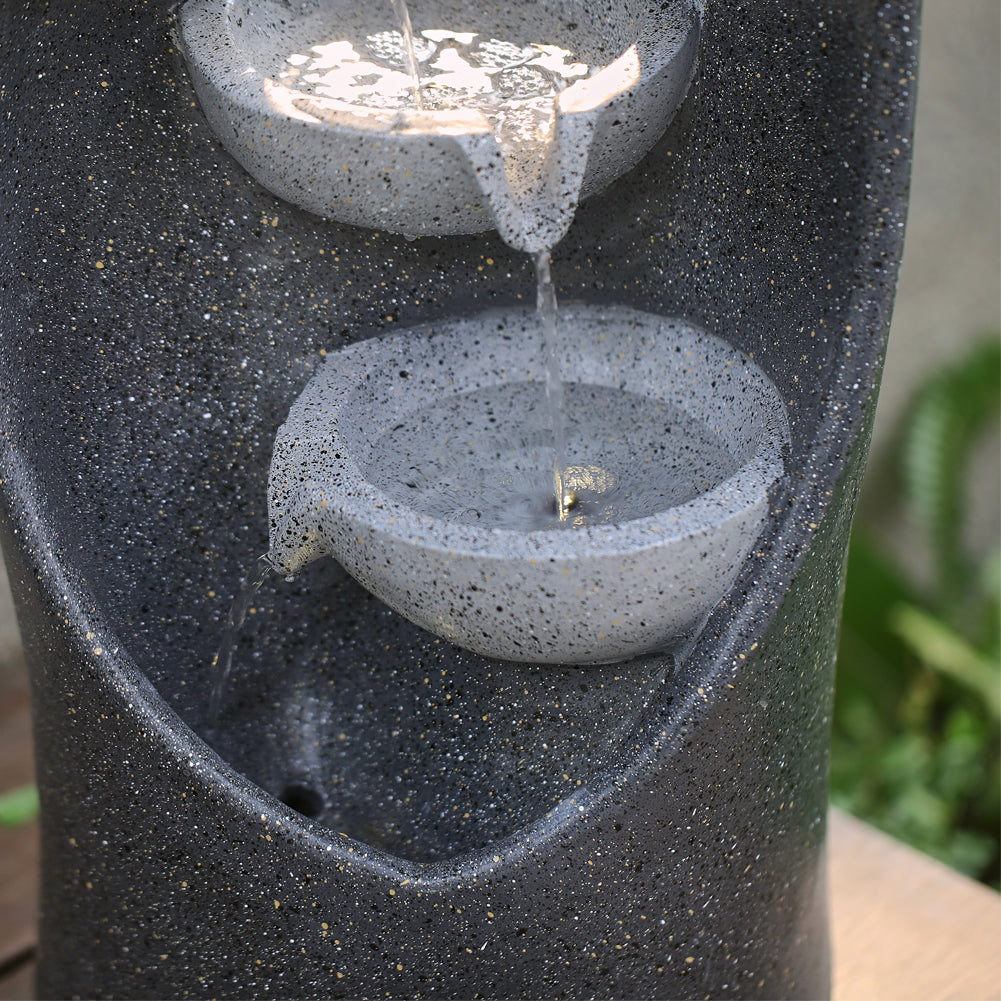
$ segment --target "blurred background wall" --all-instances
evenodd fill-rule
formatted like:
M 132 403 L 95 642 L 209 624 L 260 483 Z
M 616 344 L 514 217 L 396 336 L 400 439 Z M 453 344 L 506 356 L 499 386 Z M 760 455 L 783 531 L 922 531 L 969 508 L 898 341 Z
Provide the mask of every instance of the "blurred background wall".
M 1001 111 L 999 57 L 1001 7 L 996 0 L 925 0 L 922 15 L 920 66 L 910 208 L 904 252 L 868 471 L 860 507 L 860 519 L 890 546 L 903 562 L 921 563 L 921 548 L 908 544 L 914 528 L 887 496 L 893 439 L 918 384 L 1001 323 L 999 226 L 999 156 Z M 983 552 L 998 540 L 1001 505 L 1001 470 L 997 437 L 981 442 L 975 463 L 978 473 L 970 498 L 970 545 Z M 912 566 L 920 574 L 928 568 Z

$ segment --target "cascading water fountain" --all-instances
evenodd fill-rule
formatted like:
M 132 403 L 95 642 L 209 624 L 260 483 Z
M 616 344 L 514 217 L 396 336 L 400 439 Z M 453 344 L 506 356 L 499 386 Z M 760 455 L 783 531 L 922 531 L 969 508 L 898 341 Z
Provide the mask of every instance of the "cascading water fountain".
M 42 996 L 379 997 L 823 997 L 829 988 L 823 865 L 828 720 L 842 561 L 873 408 L 903 224 L 917 24 L 910 4 L 775 5 L 513 4 L 483 12 L 441 2 L 412 9 L 421 110 L 389 10 L 350 11 L 337 4 L 187 0 L 174 22 L 167 0 L 136 11 L 58 1 L 26 6 L 10 19 L 14 58 L 0 63 L 13 128 L 3 153 L 5 309 L 0 326 L 2 539 L 31 667 L 43 819 Z M 460 75 L 501 65 L 511 101 L 537 75 L 553 84 L 548 142 L 504 143 L 512 127 L 481 88 L 469 107 L 441 107 Z M 533 289 L 558 241 L 551 277 L 562 298 L 557 357 L 567 416 L 558 494 L 548 486 L 554 437 Z M 262 551 L 294 580 L 250 595 L 226 692 L 210 707 L 213 663 L 238 577 Z M 383 95 L 354 104 L 338 97 L 344 78 Z M 353 23 L 331 34 L 331 11 Z
M 694 629 L 728 590 L 764 523 L 767 491 L 781 471 L 781 452 L 788 435 L 782 401 L 755 364 L 698 331 L 649 314 L 580 308 L 569 315 L 568 358 L 561 357 L 549 254 L 570 225 L 585 176 L 607 154 L 608 130 L 643 131 L 654 142 L 687 89 L 693 71 L 699 12 L 690 1 L 600 14 L 605 32 L 632 43 L 609 67 L 590 67 L 557 41 L 601 52 L 602 31 L 584 6 L 557 16 L 544 7 L 510 11 L 504 28 L 479 18 L 448 3 L 423 9 L 426 77 L 420 79 L 409 12 L 397 4 L 403 39 L 373 29 L 380 19 L 345 5 L 311 5 L 294 19 L 273 2 L 246 10 L 213 0 L 193 0 L 181 10 L 181 37 L 201 101 L 234 154 L 267 184 L 281 176 L 285 162 L 310 161 L 311 179 L 304 190 L 283 178 L 278 192 L 324 214 L 342 218 L 346 203 L 404 233 L 421 213 L 370 160 L 373 131 L 392 144 L 392 154 L 444 194 L 471 175 L 507 244 L 535 253 L 543 352 L 530 349 L 540 339 L 522 314 L 486 315 L 471 323 L 359 343 L 330 357 L 277 437 L 270 479 L 271 563 L 288 577 L 323 551 L 331 552 L 368 588 L 409 619 L 481 654 L 513 660 L 590 663 L 661 650 Z M 421 160 L 423 140 L 446 137 L 469 159 L 464 172 L 446 174 L 437 160 Z M 361 159 L 369 186 L 348 198 L 342 180 Z M 576 404 L 564 415 L 564 373 L 570 364 Z M 542 452 L 551 454 L 552 486 L 539 479 Z M 566 431 L 574 432 L 575 466 L 567 468 Z M 544 381 L 545 406 L 534 390 Z

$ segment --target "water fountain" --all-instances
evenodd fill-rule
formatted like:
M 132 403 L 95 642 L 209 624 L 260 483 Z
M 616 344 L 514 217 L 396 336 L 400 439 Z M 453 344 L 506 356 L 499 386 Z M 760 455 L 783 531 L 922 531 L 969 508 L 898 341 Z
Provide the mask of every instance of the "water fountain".
M 911 5 L 746 4 L 737 12 L 697 8 L 675 38 L 656 103 L 664 118 L 640 137 L 641 115 L 602 136 L 602 115 L 583 105 L 581 122 L 604 153 L 583 165 L 581 204 L 526 235 L 527 251 L 569 226 L 552 270 L 577 334 L 560 348 L 571 410 L 614 415 L 601 458 L 567 435 L 567 473 L 593 523 L 538 532 L 544 563 L 583 537 L 593 555 L 644 552 L 631 571 L 668 583 L 674 565 L 700 600 L 605 651 L 580 629 L 512 661 L 513 645 L 545 634 L 534 615 L 557 600 L 568 622 L 586 598 L 557 596 L 503 613 L 525 584 L 497 579 L 473 602 L 469 576 L 436 604 L 419 532 L 447 520 L 466 545 L 533 533 L 501 525 L 488 531 L 455 499 L 472 491 L 452 465 L 438 404 L 451 398 L 538 445 L 514 418 L 543 407 L 539 367 L 510 334 L 530 327 L 531 260 L 489 233 L 511 164 L 480 169 L 466 148 L 446 162 L 465 190 L 434 181 L 434 198 L 403 197 L 403 179 L 344 160 L 353 182 L 328 206 L 307 205 L 301 176 L 352 152 L 331 144 L 347 113 L 316 89 L 300 98 L 311 49 L 296 42 L 277 70 L 254 61 L 290 122 L 212 106 L 212 83 L 166 1 L 135 10 L 65 2 L 25 5 L 10 21 L 19 53 L 0 67 L 14 127 L 3 155 L 5 306 L 0 333 L 2 539 L 31 666 L 43 814 L 42 996 L 648 996 L 822 997 L 829 990 L 823 867 L 827 735 L 842 560 L 872 414 L 904 218 L 916 31 Z M 616 429 L 632 424 L 661 452 L 679 414 L 698 415 L 712 463 L 680 462 L 696 489 L 657 498 L 636 522 L 667 539 L 646 548 L 600 514 L 624 463 L 616 467 Z M 366 568 L 304 558 L 328 550 L 346 564 L 359 555 L 349 506 L 279 485 L 298 449 L 313 449 L 309 409 L 348 393 L 359 369 L 369 376 L 340 426 L 353 486 L 381 504 L 365 515 L 382 547 Z M 272 556 L 284 540 L 298 579 L 252 596 L 227 695 L 215 716 L 207 710 L 213 658 L 239 576 L 268 545 L 268 466 L 275 451 Z M 300 2 L 219 7 L 218 49 L 248 26 L 264 44 L 317 9 Z M 441 126 L 396 116 L 370 131 L 373 144 L 412 135 L 376 164 L 401 164 Z M 251 158 L 259 142 L 299 143 L 306 123 L 317 140 L 315 159 L 277 156 L 286 173 L 269 178 Z M 577 626 L 609 609 L 614 587 L 591 565 L 576 586 L 606 588 Z M 703 530 L 718 544 L 684 556 L 671 548 Z M 477 647 L 470 619 L 483 619 L 504 648 Z M 379 601 L 377 577 L 408 580 L 411 603 L 389 589 Z M 437 217 L 393 217 L 400 204 L 434 204 Z M 687 384 L 674 356 L 689 351 L 703 374 Z M 639 399 L 618 417 L 606 404 L 625 390 Z M 427 195 L 426 156 L 405 168 Z M 568 27 L 586 5 L 551 6 Z M 605 37 L 624 54 L 645 35 Z M 504 379 L 482 379 L 489 358 L 502 360 Z M 675 592 L 636 619 L 680 605 Z M 646 92 L 623 88 L 623 115 Z M 489 470 L 516 481 L 521 461 Z M 421 472 L 400 480 L 399 454 Z M 670 511 L 680 519 L 674 535 L 657 519 Z

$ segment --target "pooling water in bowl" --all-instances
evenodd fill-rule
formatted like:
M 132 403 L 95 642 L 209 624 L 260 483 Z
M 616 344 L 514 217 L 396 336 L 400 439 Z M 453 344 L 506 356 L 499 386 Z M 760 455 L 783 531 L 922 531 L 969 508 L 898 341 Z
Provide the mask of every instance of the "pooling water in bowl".
M 328 38 L 287 54 L 278 79 L 301 92 L 365 107 L 437 111 L 469 109 L 483 113 L 502 144 L 543 143 L 551 133 L 555 98 L 567 85 L 588 75 L 594 67 L 576 57 L 575 51 L 552 43 L 550 39 L 567 35 L 567 25 L 540 6 L 535 12 L 533 30 L 507 28 L 486 12 L 476 18 L 484 24 L 472 30 L 469 10 L 455 10 L 449 19 L 446 5 L 435 5 L 435 21 L 414 30 L 404 0 L 391 0 L 398 28 L 387 27 L 387 8 L 379 3 L 338 10 L 335 17 L 314 18 L 313 31 L 301 30 L 304 37 Z M 597 37 L 575 22 L 572 31 L 590 51 L 600 50 Z
M 440 398 L 375 435 L 369 452 L 359 463 L 362 474 L 392 499 L 415 510 L 446 521 L 527 532 L 623 523 L 681 505 L 717 486 L 739 468 L 739 462 L 705 424 L 670 403 L 610 386 L 572 382 L 565 387 L 567 410 L 573 415 L 564 442 L 563 487 L 575 500 L 562 514 L 555 508 L 552 494 L 539 479 L 538 471 L 548 458 L 549 436 L 544 383 L 519 380 Z

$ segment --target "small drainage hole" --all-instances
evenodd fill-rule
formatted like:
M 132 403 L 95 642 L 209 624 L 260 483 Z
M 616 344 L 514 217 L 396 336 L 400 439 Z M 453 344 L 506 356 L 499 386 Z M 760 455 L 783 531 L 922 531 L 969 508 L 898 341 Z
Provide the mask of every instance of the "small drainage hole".
M 308 818 L 315 818 L 322 813 L 325 805 L 323 798 L 314 788 L 298 783 L 290 783 L 283 790 L 278 798 L 292 809 Z

